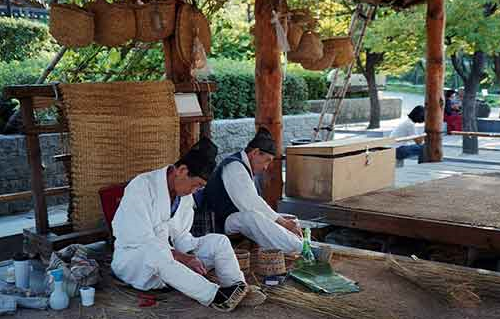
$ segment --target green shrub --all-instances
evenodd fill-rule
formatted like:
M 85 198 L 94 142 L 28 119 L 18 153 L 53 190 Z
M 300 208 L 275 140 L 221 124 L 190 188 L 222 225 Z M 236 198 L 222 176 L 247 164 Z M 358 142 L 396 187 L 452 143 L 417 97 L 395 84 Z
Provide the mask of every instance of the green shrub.
M 37 57 L 42 52 L 51 51 L 55 51 L 55 44 L 52 43 L 52 39 L 49 33 L 47 25 L 42 23 L 24 19 L 19 19 L 0 17 L 0 61 L 9 62 L 13 60 L 23 60 Z
M 215 72 L 208 78 L 217 83 L 217 91 L 211 95 L 211 99 L 214 110 L 214 117 L 218 119 L 255 117 L 255 90 L 254 61 L 236 61 L 224 59 L 208 61 Z M 305 102 L 308 93 L 306 82 L 299 76 L 292 74 L 288 74 L 283 84 L 283 91 L 282 102 L 284 115 L 302 113 L 308 110 Z
M 31 84 L 35 83 L 38 78 L 41 74 L 48 63 L 50 59 L 46 56 L 43 56 L 36 59 L 29 59 L 22 61 L 18 61 L 14 60 L 9 62 L 0 61 L 0 98 L 3 91 L 4 86 L 20 84 Z
M 326 72 L 318 72 L 305 70 L 295 63 L 289 66 L 287 75 L 291 74 L 302 77 L 305 81 L 307 85 L 308 93 L 307 100 L 317 100 L 325 98 L 328 90 L 329 83 L 326 78 Z

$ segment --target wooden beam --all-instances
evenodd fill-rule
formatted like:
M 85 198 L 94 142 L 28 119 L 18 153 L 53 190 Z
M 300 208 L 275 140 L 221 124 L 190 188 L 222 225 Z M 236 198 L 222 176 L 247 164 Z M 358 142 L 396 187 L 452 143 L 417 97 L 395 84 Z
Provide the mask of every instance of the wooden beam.
M 323 203 L 286 198 L 280 202 L 279 213 L 288 213 L 296 215 L 299 219 L 310 220 L 327 223 L 333 225 L 387 234 L 426 240 L 444 243 L 461 245 L 469 247 L 475 247 L 492 251 L 500 252 L 500 229 L 442 221 L 387 214 L 382 212 L 377 212 L 358 209 L 352 209 L 342 206 Z
M 33 195 L 32 191 L 23 191 L 21 192 L 20 192 L 5 194 L 0 195 L 0 203 L 4 202 L 15 201 L 20 200 L 31 199 Z M 51 196 L 62 195 L 69 192 L 70 189 L 69 186 L 62 186 L 60 187 L 46 188 L 44 191 L 45 196 Z
M 257 129 L 262 126 L 267 128 L 271 133 L 277 144 L 277 154 L 276 158 L 264 174 L 263 182 L 264 196 L 266 200 L 271 207 L 276 208 L 278 200 L 281 198 L 283 185 L 281 156 L 282 152 L 282 102 L 281 98 L 282 90 L 282 76 L 280 64 L 280 52 L 274 27 L 271 23 L 272 13 L 273 10 L 278 11 L 281 0 L 255 0 L 255 43 L 256 49 L 255 64 L 255 82 L 256 112 L 255 123 Z
M 481 137 L 500 138 L 500 134 L 499 133 L 495 133 L 477 132 L 470 132 L 456 131 L 452 131 L 448 134 L 451 135 L 472 136 Z
M 3 92 L 3 96 L 8 99 L 13 98 L 18 99 L 30 97 L 41 97 L 54 98 L 55 94 L 53 86 L 48 84 L 32 84 L 28 85 L 14 85 L 5 87 Z M 214 92 L 217 88 L 216 83 L 212 82 L 204 83 L 199 83 L 195 84 L 191 82 L 180 82 L 175 84 L 175 92 L 183 93 L 200 92 Z
M 395 142 L 404 142 L 413 140 L 418 139 L 422 139 L 426 137 L 428 135 L 425 133 L 421 134 L 420 134 L 408 136 L 399 138 L 395 138 Z
M 46 201 L 44 191 L 45 190 L 42 170 L 41 153 L 38 135 L 30 135 L 32 134 L 26 136 L 26 145 L 28 157 L 28 161 L 31 171 L 31 185 L 33 196 L 35 209 L 36 229 L 38 234 L 46 234 L 49 226 Z M 32 97 L 24 97 L 20 99 L 24 126 L 27 131 L 31 130 L 34 126 L 34 115 L 32 105 Z
M 426 103 L 425 132 L 427 133 L 424 151 L 424 161 L 431 162 L 438 162 L 442 160 L 443 155 L 441 130 L 443 121 L 444 103 L 443 89 L 444 85 L 445 68 L 444 45 L 445 17 L 445 0 L 433 0 L 427 2 L 427 16 L 426 21 L 427 47 L 426 94 L 425 105 Z

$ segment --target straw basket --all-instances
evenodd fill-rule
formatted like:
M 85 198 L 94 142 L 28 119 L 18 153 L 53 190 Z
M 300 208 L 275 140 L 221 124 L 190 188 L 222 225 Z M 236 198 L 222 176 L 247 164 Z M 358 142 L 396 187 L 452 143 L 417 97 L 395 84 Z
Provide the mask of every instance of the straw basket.
M 240 268 L 241 271 L 245 273 L 248 273 L 250 269 L 250 253 L 248 250 L 242 249 L 236 249 L 235 252 Z
M 260 250 L 261 249 L 257 246 L 255 247 L 253 247 L 250 252 L 250 267 L 252 271 L 256 271 L 258 267 L 258 261 Z
M 121 45 L 130 40 L 135 38 L 136 34 L 136 24 L 134 11 L 131 6 L 130 6 L 125 3 L 108 3 L 104 0 L 97 0 L 97 1 L 89 5 L 89 10 L 94 13 L 95 31 L 94 39 L 96 43 L 106 46 L 112 47 Z
M 175 40 L 176 44 L 176 49 L 185 65 L 191 65 L 192 60 L 193 42 L 197 35 L 207 54 L 210 52 L 211 36 L 209 23 L 207 18 L 197 9 L 187 3 L 183 3 L 178 10 L 176 20 Z
M 290 61 L 299 63 L 305 60 L 320 60 L 323 56 L 323 45 L 317 33 L 309 31 L 303 34 L 298 48 L 296 51 L 289 52 L 287 56 Z
M 261 250 L 258 256 L 258 261 L 257 274 L 264 276 L 269 276 L 278 275 L 286 273 L 286 268 L 284 254 L 281 250 L 272 249 L 274 250 Z
M 49 27 L 50 32 L 59 44 L 69 47 L 83 47 L 91 44 L 94 38 L 94 15 L 74 5 L 66 4 L 55 4 L 51 4 Z
M 175 26 L 175 1 L 155 1 L 143 5 L 137 6 L 135 10 L 136 24 L 137 28 L 136 33 L 136 39 L 143 42 L 156 42 L 169 36 L 173 33 Z
M 298 49 L 300 42 L 302 36 L 304 31 L 301 25 L 292 22 L 288 22 L 288 27 L 287 38 L 290 48 L 291 51 L 295 51 Z
M 333 63 L 336 56 L 335 53 L 335 41 L 331 39 L 327 39 L 322 41 L 323 45 L 323 57 L 318 60 L 302 60 L 301 63 L 302 67 L 309 70 L 317 71 L 326 69 L 331 67 Z
M 354 48 L 350 37 L 336 37 L 328 40 L 333 42 L 333 48 L 335 57 L 332 66 L 336 68 L 345 66 L 352 62 L 354 58 Z

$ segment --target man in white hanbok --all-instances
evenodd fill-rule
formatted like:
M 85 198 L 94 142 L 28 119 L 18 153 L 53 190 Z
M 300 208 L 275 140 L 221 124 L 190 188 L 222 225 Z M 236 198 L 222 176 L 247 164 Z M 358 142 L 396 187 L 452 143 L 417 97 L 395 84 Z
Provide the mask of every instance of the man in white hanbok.
M 263 173 L 273 161 L 276 154 L 276 146 L 269 131 L 261 127 L 255 136 L 245 149 L 224 159 L 215 170 L 208 182 L 204 192 L 204 202 L 205 210 L 209 213 L 213 213 L 215 230 L 219 233 L 231 234 L 240 233 L 254 241 L 263 249 L 278 249 L 288 253 L 300 252 L 302 248 L 302 234 L 300 226 L 293 220 L 286 219 L 272 209 L 258 193 L 254 181 L 254 175 Z
M 190 231 L 193 221 L 193 198 L 191 194 L 204 185 L 215 166 L 216 147 L 210 140 L 203 138 L 182 158 L 174 164 L 155 171 L 140 174 L 128 183 L 112 224 L 113 234 L 116 239 L 111 267 L 117 277 L 136 288 L 144 291 L 162 288 L 168 285 L 203 304 L 224 311 L 231 311 L 244 297 L 247 291 L 245 280 L 228 238 L 224 235 L 212 234 L 196 238 L 191 235 Z M 207 280 L 204 276 L 213 267 L 221 286 Z

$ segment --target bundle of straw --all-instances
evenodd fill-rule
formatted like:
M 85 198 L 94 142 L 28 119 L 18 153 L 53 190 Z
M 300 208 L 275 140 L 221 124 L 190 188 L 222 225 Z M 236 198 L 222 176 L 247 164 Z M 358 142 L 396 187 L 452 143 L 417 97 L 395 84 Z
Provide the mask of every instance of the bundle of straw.
M 386 313 L 382 314 L 375 306 L 371 307 L 352 302 L 345 298 L 323 296 L 313 293 L 304 292 L 288 285 L 285 285 L 266 289 L 265 292 L 268 296 L 268 300 L 293 307 L 312 311 L 332 318 L 347 319 L 387 319 L 394 318 L 394 316 Z
M 455 306 L 464 307 L 477 307 L 481 302 L 481 297 L 490 297 L 497 298 L 500 293 L 500 275 L 497 273 L 479 269 L 474 272 L 467 268 L 422 260 L 397 260 L 390 255 L 387 259 L 387 265 L 392 272 L 406 279 L 424 289 L 432 292 L 438 295 L 445 301 Z

